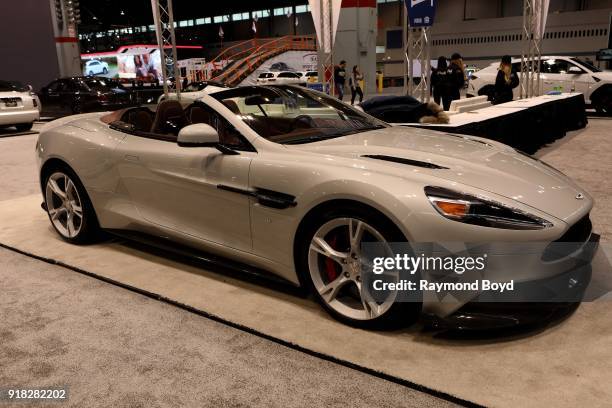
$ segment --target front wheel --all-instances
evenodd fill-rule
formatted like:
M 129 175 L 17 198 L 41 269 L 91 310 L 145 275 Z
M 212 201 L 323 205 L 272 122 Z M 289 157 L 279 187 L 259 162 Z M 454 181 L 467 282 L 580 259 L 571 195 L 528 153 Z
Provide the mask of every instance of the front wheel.
M 80 100 L 76 100 L 72 103 L 71 110 L 73 114 L 78 114 L 82 113 L 83 109 Z
M 321 305 L 336 319 L 352 326 L 368 329 L 382 329 L 406 326 L 416 321 L 420 314 L 422 305 L 420 298 L 416 301 L 399 301 L 398 292 L 386 292 L 383 297 L 374 296 L 366 286 L 372 279 L 364 274 L 372 265 L 372 258 L 362 250 L 365 245 L 374 245 L 377 252 L 382 251 L 388 256 L 393 256 L 391 242 L 406 242 L 402 233 L 386 218 L 366 209 L 356 208 L 342 210 L 332 210 L 325 213 L 316 222 L 312 222 L 303 235 L 298 252 L 298 268 L 304 281 L 310 288 Z M 390 278 L 396 282 L 401 278 L 397 275 Z
M 80 244 L 91 242 L 97 234 L 98 230 L 97 220 L 93 208 L 81 183 L 73 172 L 68 169 L 56 169 L 48 174 L 44 179 L 45 193 L 45 203 L 49 218 L 54 228 L 63 239 L 69 242 Z
M 595 109 L 598 113 L 603 114 L 612 115 L 612 93 L 607 93 L 609 94 L 603 96 L 603 97 L 599 98 L 599 100 L 594 106 Z
M 108 70 L 106 67 L 102 69 L 104 70 L 102 71 L 104 75 L 108 74 Z

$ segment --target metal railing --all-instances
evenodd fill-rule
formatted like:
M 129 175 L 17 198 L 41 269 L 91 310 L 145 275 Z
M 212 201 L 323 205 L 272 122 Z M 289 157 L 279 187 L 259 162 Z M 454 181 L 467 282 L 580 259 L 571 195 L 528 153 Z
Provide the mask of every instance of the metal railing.
M 316 51 L 316 41 L 314 36 L 295 36 L 291 35 L 273 39 L 261 39 L 257 45 L 250 48 L 243 49 L 232 55 L 247 55 L 238 60 L 236 58 L 232 65 L 216 76 L 211 79 L 223 82 L 230 86 L 235 86 L 243 80 L 256 69 L 269 59 L 286 51 L 301 50 L 305 50 Z M 224 50 L 215 60 L 222 56 L 228 50 Z M 237 44 L 235 47 L 243 44 Z

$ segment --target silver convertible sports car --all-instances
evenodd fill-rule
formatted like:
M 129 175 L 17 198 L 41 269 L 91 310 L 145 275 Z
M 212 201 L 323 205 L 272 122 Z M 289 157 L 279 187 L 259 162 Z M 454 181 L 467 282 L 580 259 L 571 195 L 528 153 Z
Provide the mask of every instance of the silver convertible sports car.
M 414 302 L 377 301 L 366 295 L 361 274 L 363 264 L 372 261 L 361 256 L 364 243 L 493 242 L 526 242 L 587 241 L 591 234 L 589 214 L 594 202 L 589 195 L 562 173 L 507 146 L 484 139 L 389 125 L 321 93 L 289 85 L 240 87 L 212 92 L 186 105 L 170 99 L 159 104 L 155 112 L 146 107 L 135 107 L 113 112 L 76 115 L 51 122 L 42 129 L 36 147 L 44 204 L 54 229 L 67 241 L 80 244 L 93 240 L 99 230 L 126 232 L 160 239 L 269 272 L 297 286 L 308 288 L 331 315 L 345 323 L 368 328 L 399 321 L 410 323 L 423 312 L 444 316 L 454 312 L 461 304 L 444 302 L 426 297 Z M 517 269 L 505 278 L 525 282 L 561 273 L 560 268 L 542 267 L 529 272 Z

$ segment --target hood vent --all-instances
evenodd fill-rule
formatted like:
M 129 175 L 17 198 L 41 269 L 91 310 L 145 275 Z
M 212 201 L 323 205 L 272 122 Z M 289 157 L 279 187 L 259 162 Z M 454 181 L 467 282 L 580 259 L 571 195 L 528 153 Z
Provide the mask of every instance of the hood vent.
M 409 165 L 417 167 L 432 169 L 449 169 L 446 167 L 440 166 L 432 163 L 414 160 L 403 158 L 396 157 L 383 155 L 364 155 L 360 157 L 362 157 L 380 160 Z

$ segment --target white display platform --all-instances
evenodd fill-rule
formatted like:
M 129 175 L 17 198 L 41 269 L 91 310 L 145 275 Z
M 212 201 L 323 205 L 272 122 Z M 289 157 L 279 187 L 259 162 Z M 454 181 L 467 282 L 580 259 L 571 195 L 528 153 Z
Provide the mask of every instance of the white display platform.
M 439 128 L 444 127 L 454 128 L 467 125 L 472 123 L 481 122 L 503 116 L 508 114 L 527 109 L 553 101 L 566 99 L 580 94 L 578 93 L 564 93 L 559 95 L 544 95 L 532 98 L 516 100 L 506 103 L 492 106 L 467 112 L 449 115 L 451 121 L 447 124 L 433 124 L 411 123 L 399 123 L 394 125 L 406 126 L 433 127 Z

